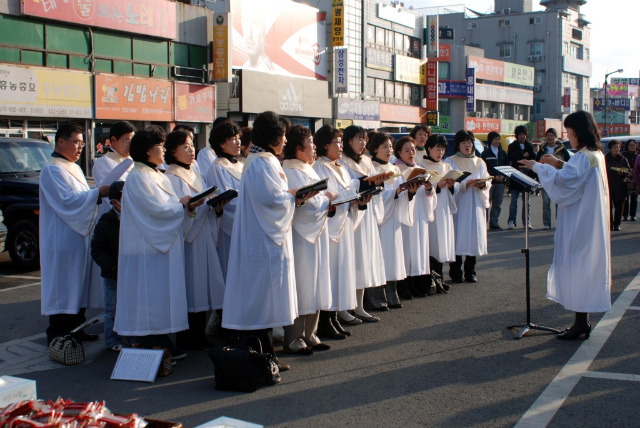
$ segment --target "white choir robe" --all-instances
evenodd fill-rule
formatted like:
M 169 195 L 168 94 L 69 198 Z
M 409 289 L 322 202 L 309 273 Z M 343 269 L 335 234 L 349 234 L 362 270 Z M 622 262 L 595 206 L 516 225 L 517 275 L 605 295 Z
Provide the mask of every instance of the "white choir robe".
M 188 329 L 183 236 L 182 226 L 187 213 L 177 197 L 168 176 L 136 161 L 123 189 L 118 268 L 117 304 L 114 331 L 123 336 L 142 336 L 172 333 Z
M 106 154 L 95 160 L 93 167 L 93 175 L 96 185 L 99 187 L 103 185 L 111 185 L 112 183 L 105 182 L 105 179 L 112 170 L 123 161 L 126 159 L 130 159 L 130 157 L 124 157 L 114 151 L 108 151 Z M 105 197 L 99 208 L 99 217 L 110 210 L 111 206 L 108 197 Z M 132 165 L 127 171 L 123 173 L 119 180 L 124 181 L 133 167 Z
M 304 205 L 295 209 L 292 238 L 295 257 L 295 273 L 299 316 L 313 314 L 320 310 L 328 310 L 331 306 L 331 284 L 329 260 L 329 237 L 327 225 L 328 211 L 330 203 L 323 191 L 306 201 Z M 311 166 L 297 159 L 284 161 L 283 167 L 290 188 L 299 188 L 319 180 L 318 176 Z
M 230 252 L 231 240 L 238 198 L 235 198 L 225 205 L 221 219 L 211 217 L 211 230 L 213 233 L 213 238 L 217 248 L 218 255 L 224 278 L 226 278 Z M 220 193 L 228 190 L 233 189 L 239 192 L 241 183 L 243 164 L 240 162 L 233 164 L 227 159 L 223 157 L 219 157 L 214 160 L 207 173 L 202 175 L 206 184 L 208 187 L 217 186 Z
M 397 166 L 389 164 L 380 164 L 374 161 L 373 163 L 377 174 L 389 171 L 399 174 L 399 177 L 391 178 L 385 181 L 385 190 L 381 193 L 384 210 L 384 214 L 382 222 L 379 227 L 380 236 L 383 250 L 386 278 L 387 282 L 392 281 L 400 281 L 407 277 L 403 244 L 402 227 L 403 224 L 413 226 L 413 219 L 414 201 L 409 201 L 408 195 L 408 191 L 404 191 L 396 197 L 396 190 L 401 183 L 405 182 L 404 178 L 400 175 L 400 170 Z
M 291 325 L 298 316 L 291 227 L 295 209 L 295 197 L 288 192 L 289 187 L 283 170 L 277 158 L 269 152 L 251 153 L 246 162 L 240 185 L 238 201 L 231 243 L 231 251 L 228 267 L 222 321 L 222 327 L 237 330 L 254 330 Z
M 81 168 L 76 164 L 65 159 L 53 157 L 41 171 L 39 192 L 40 204 L 39 227 L 41 274 L 41 315 L 70 314 L 77 314 L 81 308 L 102 307 L 103 297 L 102 286 L 95 288 L 91 286 L 90 272 L 92 263 L 90 251 L 90 243 L 93 230 L 98 217 L 98 204 L 99 190 L 89 188 Z
M 206 146 L 205 148 L 201 149 L 198 153 L 196 162 L 200 173 L 203 177 L 207 177 L 210 168 L 217 157 L 214 151 L 210 146 Z
M 330 243 L 329 247 L 330 263 L 332 304 L 328 310 L 333 311 L 353 310 L 356 306 L 356 283 L 354 229 L 358 216 L 357 207 L 352 207 L 349 202 L 336 206 L 334 216 L 328 219 L 328 227 Z M 347 190 L 354 186 L 359 189 L 359 181 L 351 179 L 345 167 L 337 165 L 325 157 L 321 157 L 314 163 L 313 168 L 320 178 L 329 178 L 328 187 L 329 192 L 338 193 L 342 190 Z
M 429 223 L 434 221 L 434 211 L 436 206 L 435 189 L 433 188 L 427 193 L 425 186 L 420 186 L 413 198 L 414 208 L 414 213 L 413 226 L 403 224 L 402 229 L 406 271 L 408 276 L 430 275 L 429 248 Z M 397 165 L 406 180 L 413 168 L 403 165 Z
M 384 264 L 384 257 L 378 228 L 383 219 L 384 211 L 381 195 L 375 195 L 365 211 L 359 211 L 364 216 L 354 232 L 356 280 L 356 289 L 362 289 L 379 286 L 386 284 L 386 276 Z M 363 156 L 359 164 L 344 154 L 339 162 L 346 167 L 351 179 L 358 179 L 364 176 L 375 175 L 375 170 L 369 157 Z
M 454 194 L 459 191 L 459 183 L 455 183 L 453 193 L 446 187 L 438 192 L 436 188 L 436 205 L 434 213 L 434 221 L 429 222 L 429 255 L 437 260 L 441 263 L 454 262 L 456 254 L 455 251 L 455 238 L 454 215 L 457 211 L 457 206 Z M 421 166 L 429 171 L 433 171 L 443 176 L 451 170 L 451 165 L 442 161 L 438 162 L 433 162 L 427 159 L 418 159 L 417 162 Z
M 551 200 L 558 205 L 557 225 L 554 240 L 555 246 L 553 260 L 547 276 L 547 298 L 559 303 L 569 310 L 577 312 L 603 312 L 611 309 L 611 268 L 609 192 L 604 157 L 601 152 L 582 149 L 558 170 L 549 165 L 536 164 L 533 169 Z
M 215 216 L 215 210 L 205 203 L 196 209 L 196 217 L 186 216 L 183 225 L 185 253 L 185 274 L 188 311 L 194 313 L 222 308 L 224 296 L 224 280 L 210 226 L 210 216 Z M 178 198 L 185 196 L 193 196 L 205 190 L 203 179 L 196 171 L 188 170 L 172 163 L 168 168 L 166 173 Z
M 466 182 L 471 179 L 478 178 L 485 178 L 489 176 L 485 162 L 479 157 L 467 158 L 452 156 L 444 160 L 455 169 L 472 173 L 466 179 L 459 184 L 459 191 L 455 194 L 457 206 L 457 212 L 454 216 L 456 243 L 456 255 L 465 256 L 481 256 L 487 254 L 487 210 L 490 206 L 489 196 L 491 183 L 487 181 L 484 190 L 474 187 L 466 188 Z

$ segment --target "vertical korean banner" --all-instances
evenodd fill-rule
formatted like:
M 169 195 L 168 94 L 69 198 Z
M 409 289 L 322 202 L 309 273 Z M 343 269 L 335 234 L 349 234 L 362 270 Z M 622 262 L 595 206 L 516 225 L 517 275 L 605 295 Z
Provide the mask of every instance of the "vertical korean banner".
M 431 61 L 426 63 L 426 109 L 429 111 L 438 111 L 438 63 L 435 61 Z
M 331 26 L 332 38 L 332 47 L 344 46 L 344 31 L 345 27 L 344 22 L 344 7 L 342 1 L 333 1 Z
M 230 44 L 229 17 L 228 13 L 214 14 L 213 41 L 213 50 L 212 54 L 213 60 L 213 82 L 226 82 L 230 81 L 231 75 L 231 66 L 232 62 L 230 56 Z
M 439 51 L 439 19 L 438 15 L 426 16 L 427 20 L 427 26 L 425 29 L 425 40 L 427 48 L 427 58 L 437 58 Z
M 467 72 L 466 87 L 467 93 L 466 112 L 475 112 L 475 68 L 467 68 Z
M 571 88 L 564 88 L 563 104 L 564 110 L 564 114 L 570 114 L 571 98 Z
M 335 64 L 334 68 L 335 82 L 335 94 L 344 93 L 348 93 L 348 51 L 347 47 L 334 48 L 334 54 Z

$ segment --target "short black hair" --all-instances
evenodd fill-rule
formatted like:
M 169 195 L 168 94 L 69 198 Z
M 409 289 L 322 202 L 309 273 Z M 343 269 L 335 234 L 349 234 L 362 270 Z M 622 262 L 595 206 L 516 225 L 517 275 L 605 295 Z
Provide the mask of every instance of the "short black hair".
M 317 130 L 313 137 L 313 141 L 316 146 L 316 150 L 317 156 L 326 156 L 327 152 L 327 147 L 339 134 L 338 130 L 329 124 L 328 124 L 323 126 Z
M 298 150 L 304 150 L 305 146 L 305 138 L 312 136 L 311 131 L 307 128 L 301 125 L 294 125 L 287 131 L 286 135 L 287 143 L 284 148 L 283 153 L 283 159 L 296 159 L 296 155 Z
M 394 154 L 398 159 L 400 158 L 400 154 L 399 154 L 402 149 L 403 146 L 407 143 L 411 143 L 415 146 L 415 139 L 409 136 L 403 136 L 396 141 L 393 146 Z
M 573 130 L 578 141 L 578 149 L 586 148 L 592 151 L 600 150 L 600 134 L 596 123 L 593 117 L 590 113 L 581 110 L 570 114 L 565 118 L 564 123 L 565 128 L 569 128 Z
M 625 142 L 624 147 L 625 152 L 628 152 L 629 150 L 629 146 L 632 142 L 636 144 L 636 152 L 638 148 L 638 145 L 635 139 L 630 139 Z
M 469 140 L 474 141 L 473 133 L 472 135 L 469 131 L 461 130 L 454 135 L 454 151 L 457 153 L 459 150 L 460 144 L 465 141 Z M 474 151 L 475 153 L 475 148 Z
M 514 131 L 514 133 L 517 139 L 518 135 L 519 135 L 523 133 L 528 137 L 528 129 L 526 126 L 522 125 L 517 125 Z
M 389 133 L 383 132 L 376 132 L 375 134 L 371 135 L 369 140 L 366 145 L 368 152 L 374 157 L 378 148 L 388 140 L 394 141 L 393 140 Z
M 228 118 L 223 116 L 220 116 L 215 119 L 212 124 L 212 129 L 225 122 L 230 122 L 232 121 Z
M 167 135 L 165 143 L 166 154 L 165 152 L 165 164 L 173 164 L 177 163 L 174 153 L 177 148 L 182 145 L 186 143 L 187 139 L 190 135 L 186 131 L 182 130 L 175 130 Z
M 351 125 L 344 130 L 342 138 L 343 138 L 343 154 L 347 156 L 352 159 L 358 163 L 360 162 L 362 155 L 361 153 L 356 153 L 351 147 L 349 143 L 353 138 L 360 136 L 363 138 L 366 138 L 366 131 L 362 127 L 355 125 Z
M 551 127 L 547 129 L 545 133 L 545 136 L 550 133 L 553 133 L 557 139 L 558 135 L 558 134 L 555 128 Z
M 275 154 L 272 146 L 277 145 L 280 138 L 286 134 L 286 125 L 280 121 L 280 116 L 271 111 L 266 111 L 257 115 L 253 123 L 252 142 L 257 146 L 271 153 Z
M 124 135 L 136 131 L 135 126 L 128 121 L 118 121 L 110 128 L 109 139 L 114 138 L 118 139 Z
M 84 134 L 84 129 L 79 125 L 72 123 L 62 123 L 58 128 L 55 137 L 55 144 L 57 145 L 59 139 L 63 139 L 67 140 L 71 138 L 73 134 Z
M 620 145 L 621 147 L 621 141 L 617 139 L 613 139 L 609 141 L 607 146 L 610 151 L 615 145 Z
M 241 133 L 241 146 L 244 150 L 245 149 L 252 143 L 252 128 L 250 127 L 244 127 L 240 129 Z
M 147 151 L 155 145 L 165 141 L 165 132 L 158 126 L 152 125 L 148 127 L 135 133 L 135 134 L 131 141 L 130 148 L 130 155 L 133 160 L 137 162 L 148 162 L 148 156 Z
M 213 128 L 210 133 L 209 139 L 209 143 L 214 152 L 219 155 L 223 152 L 222 146 L 228 138 L 233 137 L 240 134 L 240 130 L 238 126 L 234 123 L 230 121 L 226 121 L 221 123 L 217 126 Z
M 411 138 L 415 139 L 418 132 L 420 131 L 424 131 L 429 136 L 430 131 L 430 127 L 427 127 L 429 126 L 422 124 L 420 124 L 415 126 L 412 130 L 409 135 Z
M 492 142 L 496 137 L 499 138 L 500 138 L 500 134 L 499 133 L 495 131 L 491 131 L 488 135 L 487 138 L 487 142 L 490 146 Z
M 447 148 L 448 144 L 447 140 L 446 139 L 443 135 L 439 134 L 432 134 L 427 140 L 425 146 L 427 149 L 437 147 L 441 147 L 445 149 Z
M 178 124 L 172 129 L 172 133 L 173 132 L 180 130 L 190 133 L 195 136 L 195 129 L 193 126 L 186 124 Z

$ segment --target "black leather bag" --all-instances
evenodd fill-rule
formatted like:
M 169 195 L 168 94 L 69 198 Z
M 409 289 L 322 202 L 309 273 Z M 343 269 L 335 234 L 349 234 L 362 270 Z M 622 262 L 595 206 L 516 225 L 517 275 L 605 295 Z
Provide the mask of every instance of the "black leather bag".
M 260 340 L 255 336 L 249 336 L 238 344 L 220 349 L 214 348 L 206 350 L 214 365 L 216 390 L 221 390 L 247 392 L 254 392 L 264 385 L 272 385 L 280 382 L 281 378 L 277 364 L 274 360 L 273 355 L 269 353 L 263 353 Z M 254 347 L 248 346 L 248 342 L 254 342 Z

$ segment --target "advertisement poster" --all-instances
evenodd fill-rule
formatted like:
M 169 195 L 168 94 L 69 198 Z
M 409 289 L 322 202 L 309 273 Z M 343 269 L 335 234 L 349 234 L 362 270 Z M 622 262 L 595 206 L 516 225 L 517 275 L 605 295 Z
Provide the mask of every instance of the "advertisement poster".
M 331 26 L 332 42 L 332 46 L 335 47 L 344 46 L 344 31 L 345 27 L 344 16 L 344 7 L 341 5 L 332 7 Z
M 13 65 L 0 64 L 0 115 L 13 116 L 55 118 L 92 118 L 92 92 L 91 85 L 92 79 L 90 73 Z
M 21 13 L 26 15 L 84 25 L 153 36 L 169 39 L 176 39 L 176 2 L 163 0 L 22 0 Z
M 478 118 L 472 117 L 466 117 L 465 120 L 465 130 L 474 132 L 475 133 L 487 133 L 493 131 L 500 132 L 501 128 L 501 120 L 499 119 Z
M 434 61 L 426 62 L 426 109 L 430 111 L 438 111 L 438 63 Z
M 276 74 L 312 78 L 326 80 L 327 71 L 326 54 L 326 15 L 309 6 L 288 0 L 237 0 L 230 3 L 232 23 L 232 53 L 233 67 Z
M 426 17 L 427 18 L 427 22 L 425 30 L 425 41 L 427 49 L 427 58 L 437 58 L 439 53 L 439 19 L 438 15 L 431 15 Z
M 215 86 L 179 82 L 175 82 L 175 122 L 186 122 L 209 123 L 213 122 L 215 118 Z
M 426 114 L 427 112 L 424 108 L 418 107 L 390 104 L 380 104 L 380 120 L 383 121 L 403 123 L 410 123 L 414 124 L 423 123 L 426 121 Z
M 138 78 L 101 74 L 96 74 L 95 79 L 95 119 L 111 119 L 149 121 L 165 121 L 169 122 L 173 120 L 173 83 L 165 80 Z
M 346 47 L 344 48 L 338 48 L 334 49 L 335 67 L 334 65 L 335 75 L 335 93 L 348 93 L 348 51 Z
M 213 82 L 229 82 L 231 78 L 231 68 L 230 51 L 229 47 L 231 42 L 229 36 L 228 14 L 214 14 L 213 39 Z
M 471 68 L 467 68 L 466 93 L 466 112 L 475 112 L 475 69 L 470 67 Z

